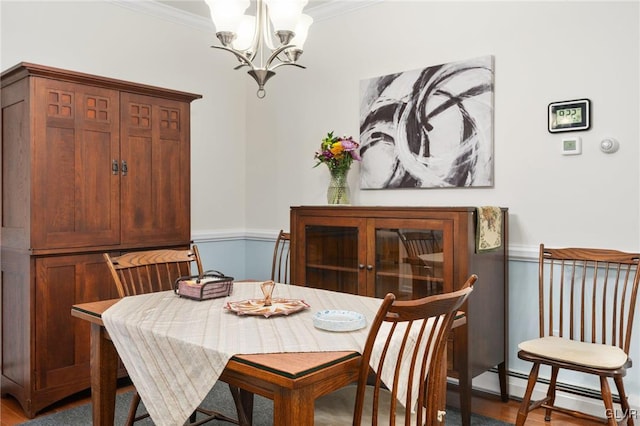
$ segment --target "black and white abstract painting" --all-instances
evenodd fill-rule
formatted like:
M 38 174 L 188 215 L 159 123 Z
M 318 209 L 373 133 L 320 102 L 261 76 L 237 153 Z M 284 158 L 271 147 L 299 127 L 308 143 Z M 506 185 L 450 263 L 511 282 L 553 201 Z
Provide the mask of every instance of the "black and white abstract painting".
M 361 189 L 367 189 L 469 187 L 493 187 L 493 100 L 494 64 L 493 55 L 475 59 L 445 64 L 373 78 L 361 81 L 360 97 Z

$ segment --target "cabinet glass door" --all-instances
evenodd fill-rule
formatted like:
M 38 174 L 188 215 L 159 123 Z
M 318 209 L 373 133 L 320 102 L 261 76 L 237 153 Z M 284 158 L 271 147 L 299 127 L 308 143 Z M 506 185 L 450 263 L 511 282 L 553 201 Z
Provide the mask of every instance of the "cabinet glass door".
M 451 282 L 452 269 L 451 256 L 445 256 L 447 250 L 451 250 L 450 238 L 446 238 L 447 230 L 446 222 L 436 222 L 434 226 L 406 227 L 375 227 L 375 274 L 374 293 L 375 297 L 383 297 L 390 292 L 394 293 L 399 301 L 419 298 L 442 293 L 445 289 L 445 282 Z
M 358 252 L 359 228 L 355 226 L 340 226 L 306 225 L 305 229 L 306 239 L 304 261 L 305 275 L 305 286 L 320 288 L 330 290 L 358 294 L 359 275 Z

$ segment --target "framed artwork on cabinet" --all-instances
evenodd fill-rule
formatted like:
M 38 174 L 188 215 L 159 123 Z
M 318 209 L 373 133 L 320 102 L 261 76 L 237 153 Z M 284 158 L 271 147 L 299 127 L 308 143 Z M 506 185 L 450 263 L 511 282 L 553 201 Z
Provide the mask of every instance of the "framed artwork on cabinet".
M 494 58 L 490 55 L 474 59 L 432 66 L 363 80 L 360 85 L 360 137 L 362 162 L 360 169 L 360 188 L 365 189 L 472 187 L 492 187 L 494 183 L 493 146 L 494 84 Z

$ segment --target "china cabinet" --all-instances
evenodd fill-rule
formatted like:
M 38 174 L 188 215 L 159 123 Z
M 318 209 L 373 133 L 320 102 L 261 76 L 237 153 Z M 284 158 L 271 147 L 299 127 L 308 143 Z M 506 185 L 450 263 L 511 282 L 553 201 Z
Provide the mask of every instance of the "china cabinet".
M 69 315 L 73 304 L 118 297 L 102 254 L 165 247 L 184 247 L 190 244 L 190 104 L 198 95 L 22 62 L 1 74 L 2 99 L 2 363 L 1 392 L 17 399 L 29 417 L 58 400 L 89 387 L 89 327 Z
M 506 208 L 500 209 L 501 215 L 502 246 L 494 250 L 482 252 L 476 250 L 476 209 L 472 207 L 376 207 L 354 206 L 302 206 L 290 208 L 292 282 L 296 284 L 381 298 L 391 291 L 399 299 L 412 299 L 454 290 L 462 286 L 470 274 L 477 274 L 479 279 L 468 301 L 463 308 L 467 318 L 466 325 L 455 329 L 448 345 L 448 374 L 459 380 L 463 417 L 468 425 L 472 378 L 494 367 L 498 368 L 502 398 L 506 401 L 507 271 L 508 212 Z

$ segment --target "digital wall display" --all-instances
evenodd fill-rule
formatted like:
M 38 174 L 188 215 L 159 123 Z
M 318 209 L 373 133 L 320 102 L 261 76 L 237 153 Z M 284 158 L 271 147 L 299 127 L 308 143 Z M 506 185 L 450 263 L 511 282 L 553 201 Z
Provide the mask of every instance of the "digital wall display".
M 548 130 L 553 133 L 560 132 L 586 130 L 590 128 L 590 100 L 586 99 L 580 99 L 571 101 L 553 102 L 548 105 Z

